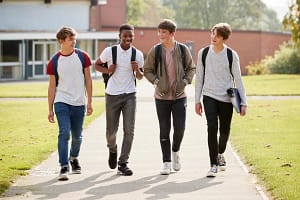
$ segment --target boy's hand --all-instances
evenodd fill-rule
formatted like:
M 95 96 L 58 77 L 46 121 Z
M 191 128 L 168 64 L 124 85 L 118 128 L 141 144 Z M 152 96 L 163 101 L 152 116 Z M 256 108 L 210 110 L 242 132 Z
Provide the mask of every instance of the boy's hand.
M 109 66 L 108 69 L 108 74 L 113 74 L 116 68 L 116 66 L 117 65 L 113 64 Z
M 54 112 L 52 111 L 50 111 L 48 115 L 48 121 L 51 123 L 55 123 L 54 116 Z
M 245 116 L 247 111 L 247 106 L 242 105 L 241 107 L 240 116 Z
M 89 105 L 88 103 L 87 108 L 86 115 L 88 116 L 92 114 L 93 113 L 93 109 L 90 103 Z
M 136 71 L 137 71 L 139 67 L 138 68 L 138 63 L 135 61 L 131 61 L 131 65 L 133 70 Z
M 201 102 L 197 103 L 195 105 L 195 110 L 196 114 L 200 115 L 201 117 L 202 115 L 202 106 Z

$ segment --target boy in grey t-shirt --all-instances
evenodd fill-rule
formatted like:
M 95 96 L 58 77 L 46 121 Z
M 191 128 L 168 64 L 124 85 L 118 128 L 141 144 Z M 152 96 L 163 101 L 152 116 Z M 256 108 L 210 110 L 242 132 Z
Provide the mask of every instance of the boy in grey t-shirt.
M 233 106 L 227 93 L 227 89 L 233 87 L 235 80 L 235 84 L 241 96 L 241 110 L 240 115 L 242 116 L 246 115 L 247 103 L 245 89 L 242 81 L 238 54 L 232 50 L 232 68 L 230 73 L 229 63 L 227 55 L 227 47 L 225 44 L 232 31 L 228 23 L 217 23 L 211 30 L 211 43 L 205 61 L 205 68 L 203 65 L 202 60 L 202 56 L 204 48 L 199 51 L 198 56 L 198 60 L 196 68 L 195 95 L 195 112 L 201 116 L 203 111 L 202 105 L 200 100 L 203 95 L 203 102 L 208 129 L 208 142 L 210 161 L 211 167 L 206 177 L 215 177 L 218 171 L 218 165 L 221 170 L 225 170 L 226 164 L 223 154 L 225 152 L 226 146 L 230 133 L 230 129 L 233 111 Z M 218 127 L 220 131 L 218 140 Z

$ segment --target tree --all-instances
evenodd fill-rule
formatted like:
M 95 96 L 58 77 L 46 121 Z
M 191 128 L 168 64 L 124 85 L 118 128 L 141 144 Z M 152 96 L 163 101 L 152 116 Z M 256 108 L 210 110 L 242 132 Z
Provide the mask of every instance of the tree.
M 162 19 L 166 18 L 173 19 L 174 19 L 174 11 L 171 9 L 167 7 L 163 6 L 163 4 L 161 0 L 127 0 L 127 22 L 135 26 L 141 26 L 156 27 Z
M 275 11 L 268 9 L 264 3 L 259 0 L 213 0 L 174 0 L 172 1 L 168 0 L 164 0 L 164 5 L 172 7 L 176 12 L 175 19 L 179 27 L 184 28 L 194 28 L 209 29 L 215 24 L 219 22 L 228 22 L 234 29 L 245 30 L 257 30 L 274 31 L 278 31 L 282 30 L 281 25 L 278 19 L 277 19 Z
M 291 31 L 292 36 L 292 40 L 296 45 L 299 53 L 300 51 L 300 0 L 293 0 L 289 8 L 289 12 L 284 16 L 283 24 L 285 28 L 289 28 Z
M 147 6 L 143 0 L 127 0 L 127 22 L 135 26 L 139 25 L 141 23 L 141 19 L 140 16 L 145 12 L 146 6 Z
M 215 24 L 219 22 L 228 22 L 233 29 L 244 30 L 282 31 L 282 26 L 277 18 L 276 12 L 267 8 L 265 4 L 259 0 L 180 0 L 127 0 L 127 16 L 128 22 L 136 26 L 145 26 L 156 27 L 160 20 L 164 18 L 174 19 L 179 28 L 186 28 L 209 29 Z

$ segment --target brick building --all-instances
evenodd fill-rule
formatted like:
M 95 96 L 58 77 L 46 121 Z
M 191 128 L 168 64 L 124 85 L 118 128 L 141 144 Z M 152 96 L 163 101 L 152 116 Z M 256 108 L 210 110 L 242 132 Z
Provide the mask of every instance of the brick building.
M 46 78 L 46 64 L 53 53 L 59 49 L 55 37 L 55 33 L 60 26 L 65 25 L 71 26 L 77 30 L 78 34 L 78 46 L 90 54 L 93 61 L 96 60 L 100 52 L 107 46 L 117 42 L 118 38 L 118 28 L 120 24 L 126 23 L 126 0 L 32 0 L 28 1 L 24 0 L 0 0 L 0 81 L 15 80 L 21 80 Z M 227 44 L 239 52 L 241 64 L 242 73 L 246 74 L 245 66 L 252 62 L 260 60 L 266 56 L 272 56 L 282 43 L 290 40 L 290 34 L 284 33 L 276 33 L 257 31 L 243 31 L 233 30 L 233 33 Z M 209 44 L 210 39 L 209 30 L 193 29 L 178 29 L 176 35 L 176 40 L 188 44 L 196 63 L 197 53 L 199 49 Z M 134 45 L 138 48 L 146 55 L 151 46 L 158 42 L 156 26 L 152 28 L 146 27 L 135 27 L 135 38 Z M 97 74 L 92 68 L 92 72 L 95 76 Z

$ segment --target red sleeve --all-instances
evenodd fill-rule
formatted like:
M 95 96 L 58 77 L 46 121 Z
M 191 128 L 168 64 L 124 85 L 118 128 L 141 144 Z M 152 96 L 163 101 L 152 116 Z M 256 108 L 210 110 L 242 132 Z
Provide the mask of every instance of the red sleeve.
M 91 66 L 92 64 L 91 60 L 89 56 L 86 52 L 82 51 L 84 52 L 82 52 L 85 60 L 85 66 L 84 67 L 86 68 Z
M 54 75 L 53 64 L 52 59 L 50 59 L 47 65 L 47 67 L 46 74 L 50 75 Z

